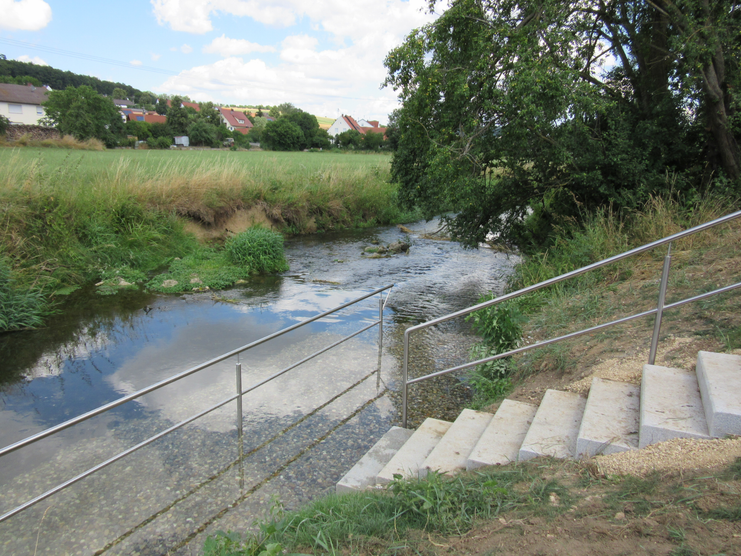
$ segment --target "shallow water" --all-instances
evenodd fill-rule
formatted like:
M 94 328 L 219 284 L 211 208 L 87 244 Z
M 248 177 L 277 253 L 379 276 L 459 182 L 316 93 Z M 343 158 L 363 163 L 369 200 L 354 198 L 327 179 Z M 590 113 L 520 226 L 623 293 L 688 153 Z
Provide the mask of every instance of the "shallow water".
M 276 497 L 291 508 L 327 491 L 400 416 L 398 391 L 402 333 L 406 327 L 474 303 L 482 293 L 500 290 L 515 260 L 487 249 L 466 252 L 455 243 L 425 238 L 438 227 L 434 222 L 412 224 L 410 236 L 393 227 L 305 237 L 287 240 L 286 253 L 291 270 L 280 276 L 255 278 L 248 284 L 225 292 L 170 296 L 128 292 L 105 298 L 81 291 L 45 330 L 0 335 L 0 446 L 4 446 L 383 286 L 395 284 L 386 304 L 383 355 L 380 362 L 376 327 L 244 397 L 243 414 L 245 433 L 239 448 L 234 402 L 133 454 L 0 524 L 0 554 L 164 553 L 168 548 L 183 554 L 197 553 L 204 535 L 217 529 L 245 529 Z M 0 514 L 234 393 L 235 357 L 0 459 Z M 378 296 L 269 342 L 240 356 L 244 388 L 370 323 L 378 317 Z M 455 322 L 415 335 L 409 372 L 413 376 L 463 362 L 473 339 L 465 323 Z M 427 416 L 452 418 L 469 394 L 458 378 L 444 377 L 410 389 L 412 426 Z M 362 251 L 376 240 L 384 244 L 406 239 L 413 245 L 408 253 L 373 260 Z

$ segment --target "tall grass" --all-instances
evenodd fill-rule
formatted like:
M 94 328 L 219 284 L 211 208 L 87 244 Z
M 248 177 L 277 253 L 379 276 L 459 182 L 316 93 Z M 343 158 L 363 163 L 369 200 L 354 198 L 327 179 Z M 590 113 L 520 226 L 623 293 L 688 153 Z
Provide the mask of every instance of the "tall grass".
M 472 359 L 478 359 L 510 349 L 519 343 L 520 324 L 528 334 L 544 339 L 607 321 L 621 310 L 638 309 L 632 306 L 621 309 L 609 291 L 649 267 L 659 267 L 666 251 L 664 247 L 612 264 L 494 307 L 479 311 L 473 315 L 475 327 L 483 339 L 473 350 Z M 736 204 L 733 200 L 708 197 L 689 201 L 670 196 L 651 198 L 641 210 L 619 216 L 608 208 L 596 212 L 580 226 L 559 230 L 552 246 L 545 251 L 527 256 L 517 265 L 507 289 L 513 291 L 538 283 L 733 212 Z M 476 368 L 470 377 L 476 408 L 484 407 L 506 396 L 512 388 L 510 377 L 516 369 L 499 361 Z M 674 260 L 691 260 L 700 256 L 702 249 L 723 244 L 722 237 L 729 228 L 739 229 L 739 224 L 728 224 L 725 228 L 709 230 L 675 242 L 673 246 Z M 523 376 L 530 372 L 527 368 L 547 362 L 546 368 L 562 368 L 574 362 L 569 359 L 569 344 L 559 344 L 531 352 L 518 359 L 518 369 Z M 650 276 L 657 276 L 655 268 Z
M 39 326 L 43 321 L 43 316 L 46 306 L 43 294 L 35 288 L 25 288 L 17 284 L 11 271 L 6 261 L 0 258 L 0 332 Z

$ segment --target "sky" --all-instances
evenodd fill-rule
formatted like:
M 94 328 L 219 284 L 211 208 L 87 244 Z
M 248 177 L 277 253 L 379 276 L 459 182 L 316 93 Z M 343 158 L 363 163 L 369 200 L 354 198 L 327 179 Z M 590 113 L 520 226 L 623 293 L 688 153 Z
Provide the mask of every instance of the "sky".
M 386 74 L 383 64 L 384 56 L 412 31 L 437 17 L 426 10 L 427 0 L 130 0 L 123 2 L 79 0 L 0 0 L 0 52 L 9 59 L 32 62 L 124 84 L 159 94 L 188 95 L 192 100 L 245 105 L 290 103 L 314 115 L 335 118 L 343 114 L 388 122 L 388 115 L 399 105 L 393 88 L 380 89 Z

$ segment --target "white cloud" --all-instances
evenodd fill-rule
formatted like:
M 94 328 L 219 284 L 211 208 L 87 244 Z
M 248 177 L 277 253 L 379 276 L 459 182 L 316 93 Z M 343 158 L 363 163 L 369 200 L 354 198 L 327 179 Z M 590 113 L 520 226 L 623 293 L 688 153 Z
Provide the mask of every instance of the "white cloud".
M 282 1 L 267 2 L 255 0 L 150 0 L 158 24 L 162 25 L 169 24 L 172 30 L 188 32 L 196 34 L 203 34 L 213 30 L 213 26 L 210 17 L 214 13 L 220 12 L 240 17 L 248 16 L 258 22 L 275 27 L 286 27 L 294 24 L 296 20 L 295 9 L 292 4 L 300 2 Z
M 425 12 L 426 0 L 316 0 L 310 3 L 303 0 L 273 0 L 267 8 L 264 1 L 243 0 L 152 0 L 156 12 L 167 13 L 170 19 L 161 19 L 160 23 L 168 22 L 174 30 L 197 12 L 201 17 L 199 25 L 189 24 L 193 28 L 211 28 L 211 16 L 217 14 L 249 17 L 261 23 L 287 25 L 299 19 L 304 19 L 306 34 L 288 35 L 280 45 L 280 61 L 274 64 L 257 59 L 248 60 L 238 57 L 261 51 L 255 44 L 245 40 L 231 39 L 223 35 L 204 48 L 204 52 L 219 53 L 226 58 L 213 64 L 196 67 L 169 79 L 161 88 L 163 92 L 186 94 L 199 100 L 274 104 L 290 102 L 315 114 L 333 117 L 341 113 L 387 121 L 388 113 L 399 106 L 394 91 L 378 89 L 387 74 L 382 62 L 389 50 L 400 44 L 411 30 L 433 20 L 435 16 Z M 330 40 L 321 43 L 314 33 Z M 190 13 L 185 10 L 185 5 L 192 7 Z
M 223 34 L 222 36 L 214 39 L 211 43 L 203 48 L 203 52 L 208 53 L 217 53 L 224 57 L 244 55 L 254 52 L 273 52 L 277 51 L 274 47 L 261 45 L 242 39 L 234 39 L 228 38 Z
M 152 61 L 157 61 L 161 58 L 161 54 L 150 53 L 152 54 L 150 54 Z
M 130 63 L 133 66 L 141 66 L 142 64 L 143 63 L 139 60 L 131 60 Z
M 27 55 L 23 55 L 16 57 L 17 61 L 36 64 L 36 65 L 49 66 L 44 60 L 39 57 L 31 57 Z
M 52 10 L 48 3 L 42 0 L 0 0 L 0 28 L 15 30 L 37 31 L 47 26 L 52 18 Z
M 183 44 L 180 48 L 180 51 L 185 54 L 190 54 L 193 50 L 193 48 L 187 44 Z

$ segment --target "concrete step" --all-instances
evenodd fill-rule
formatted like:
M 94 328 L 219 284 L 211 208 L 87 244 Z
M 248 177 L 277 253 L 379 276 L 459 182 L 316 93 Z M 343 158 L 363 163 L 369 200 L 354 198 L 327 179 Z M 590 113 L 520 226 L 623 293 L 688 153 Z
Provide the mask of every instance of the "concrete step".
M 731 434 L 736 435 L 741 435 L 741 356 L 700 351 L 698 355 L 697 366 L 697 376 L 707 424 L 710 436 L 719 437 Z
M 466 469 L 468 457 L 489 423 L 493 419 L 493 414 L 472 410 L 464 409 L 447 432 L 425 460 L 419 472 L 420 478 L 426 477 L 429 471 L 433 470 L 443 473 L 451 474 Z
M 696 375 L 690 371 L 653 365 L 644 365 L 641 389 L 639 448 L 673 438 L 710 438 L 704 413 Z
M 336 485 L 336 493 L 340 494 L 362 490 L 375 484 L 376 476 L 396 453 L 412 435 L 414 431 L 398 427 L 392 427 L 353 467 Z
M 376 484 L 385 484 L 391 481 L 395 474 L 408 478 L 418 478 L 419 470 L 427 457 L 451 427 L 452 423 L 436 419 L 428 418 L 422 424 L 378 473 L 376 479 Z
M 609 454 L 636 449 L 638 445 L 640 387 L 632 384 L 602 379 L 593 378 L 577 439 L 576 450 L 577 457 L 589 457 L 600 454 Z
M 537 410 L 537 406 L 530 404 L 506 399 L 502 403 L 469 456 L 467 463 L 467 470 L 475 469 L 487 465 L 503 465 L 517 460 L 519 451 L 528 430 Z
M 576 443 L 586 400 L 577 394 L 552 390 L 547 390 L 519 451 L 519 460 L 523 461 L 540 456 L 551 456 L 564 459 L 573 458 L 576 452 Z

